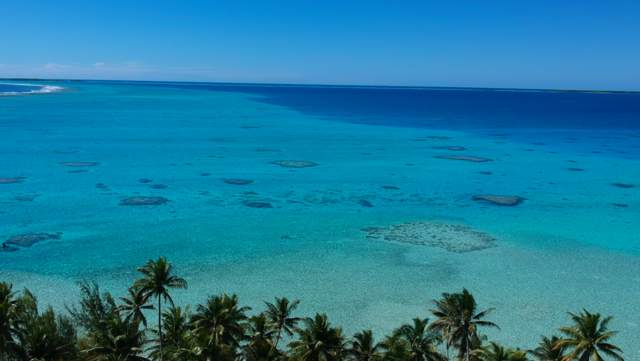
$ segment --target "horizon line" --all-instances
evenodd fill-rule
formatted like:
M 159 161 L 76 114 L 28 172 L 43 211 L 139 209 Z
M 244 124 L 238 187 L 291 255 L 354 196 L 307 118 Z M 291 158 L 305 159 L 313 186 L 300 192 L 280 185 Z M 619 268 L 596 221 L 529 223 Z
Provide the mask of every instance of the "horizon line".
M 29 77 L 0 77 L 0 81 L 4 80 L 13 81 L 60 81 L 83 82 L 109 82 L 148 83 L 176 83 L 199 84 L 203 85 L 208 84 L 239 86 L 245 85 L 258 86 L 324 87 L 347 88 L 382 88 L 419 89 L 482 90 L 532 91 L 551 92 L 572 92 L 595 93 L 640 93 L 640 90 L 587 89 L 565 88 L 528 88 L 506 87 L 468 86 L 415 85 L 391 85 L 369 84 L 353 84 L 319 83 L 257 82 L 210 81 L 184 80 L 145 80 L 123 79 L 102 79 L 80 78 L 51 78 Z

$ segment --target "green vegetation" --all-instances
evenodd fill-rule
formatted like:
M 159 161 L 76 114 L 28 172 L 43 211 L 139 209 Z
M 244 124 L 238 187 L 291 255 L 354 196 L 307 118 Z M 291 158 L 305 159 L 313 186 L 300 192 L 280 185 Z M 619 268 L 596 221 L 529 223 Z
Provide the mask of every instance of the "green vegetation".
M 68 315 L 56 315 L 50 307 L 40 312 L 35 296 L 27 290 L 15 292 L 10 284 L 0 282 L 0 361 L 143 361 L 150 360 L 183 361 L 476 361 L 623 361 L 622 351 L 610 341 L 617 332 L 608 329 L 611 318 L 584 310 L 577 314 L 569 313 L 573 325 L 559 329 L 563 336 L 542 337 L 538 347 L 531 351 L 510 348 L 488 340 L 481 330 L 499 327 L 487 319 L 493 309 L 479 311 L 473 295 L 465 289 L 458 293 L 444 293 L 431 312 L 434 319 L 416 318 L 377 342 L 371 330 L 363 330 L 349 338 L 323 314 L 302 318 L 294 316 L 300 301 L 277 298 L 260 313 L 249 315 L 251 308 L 241 306 L 236 295 L 211 296 L 191 314 L 190 309 L 174 306 L 171 289 L 186 288 L 186 281 L 176 276 L 170 263 L 163 257 L 149 262 L 138 270 L 142 275 L 119 302 L 107 292 L 101 292 L 96 284 L 86 282 L 80 283 L 81 299 L 78 305 L 68 308 Z M 149 328 L 145 314 L 157 310 L 157 329 Z M 163 311 L 162 301 L 170 306 Z

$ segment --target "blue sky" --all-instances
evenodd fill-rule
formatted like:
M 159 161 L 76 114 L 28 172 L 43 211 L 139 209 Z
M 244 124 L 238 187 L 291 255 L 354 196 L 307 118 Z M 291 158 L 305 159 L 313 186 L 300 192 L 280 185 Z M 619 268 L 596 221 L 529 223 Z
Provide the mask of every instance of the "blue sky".
M 228 1 L 96 0 L 16 1 L 0 0 L 0 77 L 34 77 L 303 83 L 512 87 L 536 88 L 640 89 L 640 1 L 599 0 L 426 1 L 244 0 Z

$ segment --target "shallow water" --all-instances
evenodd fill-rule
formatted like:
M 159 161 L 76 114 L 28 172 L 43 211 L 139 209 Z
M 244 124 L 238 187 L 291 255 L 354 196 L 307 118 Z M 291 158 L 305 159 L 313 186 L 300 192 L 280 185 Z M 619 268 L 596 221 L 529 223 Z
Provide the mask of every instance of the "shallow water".
M 398 89 L 230 86 L 168 83 L 49 82 L 66 90 L 50 95 L 0 98 L 0 178 L 19 180 L 0 184 L 0 239 L 36 232 L 62 232 L 62 236 L 11 252 L 0 252 L 0 278 L 31 289 L 45 302 L 62 307 L 61 294 L 75 297 L 78 279 L 94 279 L 119 295 L 136 276 L 134 269 L 149 258 L 166 255 L 190 283 L 189 290 L 176 292 L 177 301 L 194 303 L 203 301 L 208 293 L 237 292 L 244 302 L 256 307 L 276 295 L 301 298 L 303 312 L 325 311 L 349 332 L 368 326 L 384 332 L 420 314 L 426 315 L 434 297 L 466 287 L 473 291 L 482 306 L 498 308 L 492 316 L 503 330 L 490 332 L 494 338 L 522 347 L 532 347 L 540 336 L 567 322 L 566 312 L 586 308 L 615 316 L 613 327 L 621 330 L 618 340 L 630 360 L 640 356 L 637 340 L 640 323 L 640 93 L 519 92 L 482 90 Z M 367 238 L 363 228 L 388 226 L 413 221 L 431 221 L 467 225 L 496 239 L 495 247 L 464 253 L 449 252 L 444 248 Z M 517 206 L 500 206 L 471 200 L 477 194 L 517 195 L 526 199 Z M 167 198 L 168 203 L 155 206 L 122 206 L 122 199 L 142 196 Z M 314 161 L 315 166 L 288 169 L 272 162 L 282 160 Z M 435 158 L 442 155 L 464 155 L 491 159 L 487 163 Z M 223 179 L 253 180 L 251 184 L 230 184 Z

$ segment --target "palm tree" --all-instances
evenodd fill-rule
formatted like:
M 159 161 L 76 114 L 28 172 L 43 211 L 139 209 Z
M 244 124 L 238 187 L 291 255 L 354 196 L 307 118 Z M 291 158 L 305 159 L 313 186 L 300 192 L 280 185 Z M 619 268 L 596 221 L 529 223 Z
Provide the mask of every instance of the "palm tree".
M 608 330 L 608 325 L 613 317 L 608 317 L 602 318 L 599 313 L 591 313 L 586 310 L 578 314 L 570 313 L 569 314 L 574 324 L 568 327 L 562 327 L 560 330 L 566 337 L 557 342 L 556 347 L 566 347 L 571 352 L 565 356 L 563 360 L 566 361 L 576 360 L 581 361 L 602 361 L 604 355 L 618 361 L 624 361 L 622 355 L 622 350 L 618 347 L 608 342 L 617 332 Z
M 298 339 L 290 343 L 291 352 L 295 361 L 337 361 L 341 360 L 344 352 L 344 338 L 342 335 L 342 330 L 331 326 L 325 314 L 316 314 L 314 318 L 308 318 L 304 320 L 305 327 L 297 330 Z
M 139 324 L 130 320 L 123 319 L 118 312 L 114 312 L 109 318 L 103 320 L 105 332 L 100 332 L 92 334 L 89 346 L 83 352 L 87 354 L 89 361 L 147 361 L 148 359 L 143 356 L 145 339 L 144 332 L 139 329 Z
M 437 318 L 431 325 L 431 329 L 441 333 L 446 340 L 447 347 L 453 346 L 458 348 L 459 358 L 466 361 L 470 361 L 473 349 L 472 345 L 479 343 L 480 338 L 478 334 L 478 328 L 482 326 L 499 328 L 495 323 L 489 321 L 483 320 L 493 309 L 489 309 L 477 312 L 477 304 L 474 298 L 468 290 L 464 289 L 461 293 L 448 294 L 444 292 L 441 300 L 435 301 L 436 307 L 432 312 Z
M 408 343 L 410 352 L 410 361 L 442 361 L 446 360 L 446 357 L 437 351 L 436 344 L 440 341 L 437 335 L 427 330 L 428 320 L 424 319 L 415 318 L 412 324 L 407 324 L 402 326 L 394 332 Z
M 16 333 L 15 348 L 17 359 L 49 361 L 72 360 L 78 360 L 77 338 L 76 331 L 70 318 L 56 315 L 51 307 L 47 308 L 44 312 L 39 313 L 37 300 L 33 294 L 25 290 L 17 303 L 18 309 L 16 324 L 18 329 Z
M 380 345 L 384 351 L 383 356 L 383 361 L 405 361 L 409 359 L 411 355 L 407 341 L 400 337 L 398 334 L 395 333 L 390 336 L 387 336 L 384 341 Z
M 237 352 L 237 348 L 226 344 L 210 342 L 211 340 L 209 336 L 203 333 L 192 332 L 194 333 L 189 333 L 185 339 L 184 347 L 180 348 L 175 354 L 174 361 L 236 361 L 240 360 L 239 356 Z
M 28 322 L 21 334 L 20 341 L 20 347 L 28 360 L 56 361 L 67 360 L 74 360 L 78 359 L 78 351 L 76 347 L 77 339 L 76 332 L 70 319 L 62 316 L 56 316 L 52 309 L 48 308 L 45 312 L 39 314 Z
M 164 356 L 172 360 L 178 360 L 182 359 L 184 355 L 181 355 L 181 350 L 189 348 L 191 334 L 191 330 L 189 322 L 189 314 L 188 309 L 184 309 L 176 306 L 172 306 L 163 313 L 163 338 Z M 159 347 L 153 346 L 150 354 L 152 358 L 159 358 Z
M 292 336 L 296 328 L 297 323 L 300 321 L 300 318 L 292 316 L 293 312 L 298 306 L 300 302 L 299 300 L 290 301 L 285 297 L 281 298 L 276 298 L 274 303 L 266 303 L 267 308 L 265 314 L 271 327 L 276 331 L 274 345 L 276 349 L 281 338 L 283 330 L 288 336 Z
M 80 299 L 79 306 L 66 307 L 76 324 L 83 328 L 89 333 L 106 333 L 105 324 L 104 320 L 109 319 L 114 313 L 118 312 L 118 308 L 112 295 L 107 292 L 101 293 L 97 284 L 84 281 L 79 283 L 80 291 L 81 295 Z
M 132 287 L 128 289 L 129 294 L 128 297 L 122 297 L 120 298 L 123 303 L 119 308 L 120 311 L 126 312 L 125 321 L 132 321 L 138 323 L 142 322 L 145 328 L 147 327 L 147 320 L 143 311 L 153 309 L 152 305 L 147 303 L 148 297 L 140 290 Z
M 531 360 L 528 357 L 528 353 L 526 350 L 516 349 L 512 349 L 510 350 L 509 351 L 509 361 L 527 361 Z
M 277 331 L 270 327 L 268 319 L 264 313 L 261 313 L 250 318 L 246 328 L 246 332 L 249 339 L 248 343 L 244 347 L 244 359 L 247 361 L 270 361 L 277 360 L 280 355 L 278 350 L 274 346 L 272 342 L 272 334 Z
M 375 342 L 372 331 L 370 330 L 364 330 L 353 335 L 353 339 L 350 343 L 349 347 L 345 352 L 352 357 L 354 361 L 378 361 L 382 360 L 382 345 Z
M 506 348 L 492 341 L 488 346 L 478 352 L 482 361 L 528 361 L 530 360 L 527 358 L 528 352 L 523 350 Z
M 486 348 L 481 351 L 481 359 L 484 361 L 510 361 L 509 356 L 509 350 L 502 346 L 492 341 Z
M 137 270 L 144 276 L 134 283 L 134 288 L 140 291 L 146 298 L 156 296 L 158 307 L 158 325 L 160 352 L 160 360 L 163 360 L 162 347 L 162 302 L 163 299 L 173 305 L 173 300 L 170 295 L 169 290 L 173 288 L 187 288 L 187 282 L 182 278 L 178 277 L 173 274 L 173 267 L 163 256 L 155 260 L 150 260 L 142 267 Z
M 12 285 L 4 282 L 0 282 L 0 360 L 4 360 L 8 359 L 9 355 L 14 348 L 18 330 L 17 327 L 17 313 L 19 308 L 18 303 L 18 299 L 12 289 Z
M 244 327 L 243 322 L 247 319 L 246 312 L 251 309 L 248 307 L 240 307 L 237 296 L 225 294 L 221 296 L 210 297 L 205 305 L 198 305 L 197 312 L 192 318 L 191 322 L 194 327 L 196 332 L 200 335 L 200 339 L 204 341 L 206 345 L 228 345 L 236 348 L 244 337 Z
M 529 352 L 539 361 L 563 361 L 565 356 L 566 346 L 557 346 L 560 338 L 556 336 L 552 336 L 551 338 L 543 337 L 540 342 L 538 347 Z
M 436 306 L 435 310 L 430 311 L 439 318 L 430 325 L 430 329 L 440 333 L 445 342 L 447 357 L 449 357 L 449 351 L 453 344 L 454 340 L 452 336 L 454 329 L 458 322 L 459 317 L 457 297 L 451 294 L 443 293 L 441 300 L 433 300 Z

